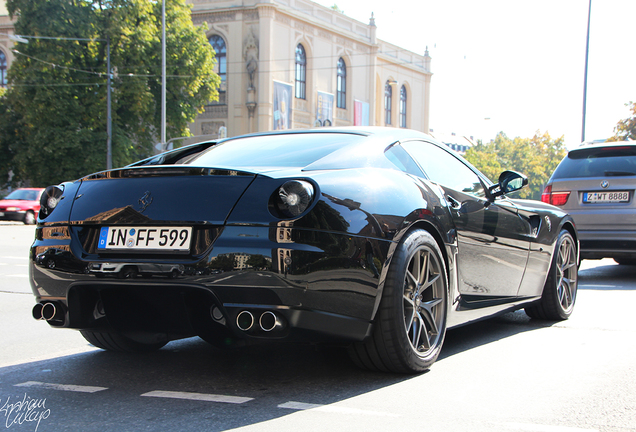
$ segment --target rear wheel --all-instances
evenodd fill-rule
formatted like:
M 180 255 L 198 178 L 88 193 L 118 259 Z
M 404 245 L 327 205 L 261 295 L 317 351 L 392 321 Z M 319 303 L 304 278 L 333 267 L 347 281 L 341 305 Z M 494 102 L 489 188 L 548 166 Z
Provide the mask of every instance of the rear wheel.
M 448 285 L 444 261 L 440 250 L 434 239 L 428 232 L 418 229 L 408 233 L 398 247 L 394 256 L 388 272 L 380 305 L 372 335 L 367 341 L 353 345 L 349 350 L 350 355 L 354 362 L 363 368 L 401 373 L 417 373 L 429 369 L 440 353 L 445 335 L 448 304 Z
M 99 332 L 84 330 L 79 331 L 87 341 L 93 345 L 99 348 L 111 351 L 136 353 L 156 351 L 166 345 L 167 341 L 149 342 L 141 342 L 134 340 L 115 331 L 103 331 Z
M 563 320 L 568 319 L 573 310 L 576 298 L 578 279 L 578 273 L 577 252 L 576 243 L 571 234 L 566 230 L 562 230 L 558 238 L 550 270 L 543 291 L 541 300 L 537 303 L 531 306 L 525 308 L 526 314 L 533 318 L 549 320 Z

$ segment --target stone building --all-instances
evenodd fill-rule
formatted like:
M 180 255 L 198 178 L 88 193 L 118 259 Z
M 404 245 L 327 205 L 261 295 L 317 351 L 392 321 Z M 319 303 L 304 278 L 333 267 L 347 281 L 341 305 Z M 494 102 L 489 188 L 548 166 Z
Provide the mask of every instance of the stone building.
M 377 125 L 409 128 L 428 132 L 431 71 L 428 50 L 421 55 L 377 39 L 373 14 L 367 25 L 341 13 L 308 0 L 187 0 L 192 6 L 192 20 L 197 25 L 207 24 L 207 36 L 217 53 L 217 71 L 222 79 L 219 101 L 209 103 L 191 126 L 192 134 L 215 137 L 221 132 L 231 136 L 252 132 L 280 129 L 325 126 Z M 4 54 L 8 66 L 12 62 L 11 41 L 0 34 L 0 65 Z M 0 15 L 0 33 L 12 33 L 8 17 Z

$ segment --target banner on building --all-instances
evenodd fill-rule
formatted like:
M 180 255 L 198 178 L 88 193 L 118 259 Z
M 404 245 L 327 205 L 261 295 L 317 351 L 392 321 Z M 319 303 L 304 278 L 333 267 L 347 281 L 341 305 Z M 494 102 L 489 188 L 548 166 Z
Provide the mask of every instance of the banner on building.
M 354 100 L 354 126 L 369 126 L 369 103 L 363 102 L 358 100 Z
M 291 129 L 292 107 L 292 85 L 274 80 L 273 106 L 273 130 L 280 130 Z
M 316 115 L 315 126 L 319 127 L 322 126 L 333 126 L 333 120 L 334 95 L 329 93 L 318 91 L 317 94 L 317 98 Z

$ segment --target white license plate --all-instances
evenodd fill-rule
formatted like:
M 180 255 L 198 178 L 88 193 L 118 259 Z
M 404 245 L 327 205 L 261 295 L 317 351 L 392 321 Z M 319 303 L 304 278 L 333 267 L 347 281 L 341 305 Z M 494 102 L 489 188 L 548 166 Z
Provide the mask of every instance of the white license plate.
M 98 245 L 98 250 L 150 250 L 173 251 L 189 251 L 192 231 L 192 227 L 101 227 Z
M 3 217 L 5 215 L 4 212 L 0 212 L 0 217 Z
M 629 191 L 609 191 L 607 192 L 587 192 L 583 194 L 583 203 L 612 203 L 629 202 Z

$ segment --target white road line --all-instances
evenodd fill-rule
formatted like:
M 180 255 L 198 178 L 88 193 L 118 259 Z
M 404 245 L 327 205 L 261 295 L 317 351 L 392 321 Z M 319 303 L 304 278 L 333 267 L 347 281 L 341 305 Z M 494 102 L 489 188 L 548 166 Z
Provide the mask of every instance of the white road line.
M 59 384 L 46 383 L 33 381 L 29 381 L 24 383 L 18 384 L 13 385 L 19 387 L 32 387 L 48 389 L 66 391 L 80 392 L 87 393 L 93 393 L 109 389 L 104 387 L 88 386 L 71 385 Z
M 574 427 L 560 426 L 555 426 L 535 424 L 515 423 L 506 423 L 505 426 L 517 430 L 533 432 L 599 432 L 599 429 L 591 429 Z
M 351 408 L 328 405 L 313 404 L 290 401 L 283 404 L 278 405 L 279 408 L 298 410 L 312 410 L 324 412 L 343 414 L 356 414 L 370 416 L 368 415 L 387 417 L 400 417 L 399 415 L 385 412 L 364 410 Z
M 151 391 L 140 396 L 179 399 L 226 403 L 241 404 L 253 400 L 253 398 L 221 395 L 186 392 L 164 391 Z
M 220 279 L 209 282 L 211 283 L 216 283 L 221 282 L 232 278 L 236 275 L 233 275 Z

